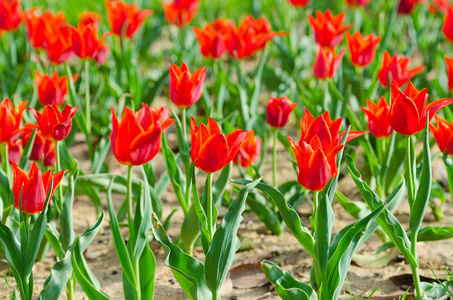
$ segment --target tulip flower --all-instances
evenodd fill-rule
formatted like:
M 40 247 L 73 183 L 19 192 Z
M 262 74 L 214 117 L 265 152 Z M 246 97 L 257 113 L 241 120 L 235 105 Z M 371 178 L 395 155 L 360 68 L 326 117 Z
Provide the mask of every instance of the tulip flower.
M 67 76 L 63 76 L 59 77 L 57 70 L 50 76 L 46 74 L 42 74 L 37 71 L 36 70 L 34 80 L 35 84 L 38 90 L 38 98 L 41 104 L 45 105 L 49 104 L 50 105 L 55 104 L 59 107 L 63 103 L 68 92 L 68 81 Z M 77 74 L 72 76 L 72 80 L 75 82 L 80 76 Z
M 86 25 L 90 24 L 94 24 L 97 26 L 99 26 L 101 17 L 97 12 L 85 11 L 87 12 L 83 12 L 79 17 L 80 22 Z
M 23 117 L 23 112 L 26 107 L 28 102 L 26 100 L 18 105 L 17 110 L 14 107 L 13 103 L 6 97 L 0 104 L 0 143 L 8 143 L 12 142 L 12 139 L 17 132 L 19 132 L 20 125 L 22 121 Z
M 47 167 L 54 166 L 56 162 L 56 145 L 49 140 L 47 138 L 45 144 L 44 149 L 43 166 Z
M 33 130 L 36 129 L 35 137 L 34 142 L 32 146 L 30 154 L 29 159 L 33 161 L 40 161 L 44 159 L 44 165 L 49 166 L 54 165 L 56 160 L 56 152 L 55 145 L 49 140 L 43 136 L 39 129 L 37 129 L 38 126 L 34 124 L 30 123 L 26 123 L 22 131 L 22 137 L 23 145 L 26 146 L 31 138 Z
M 368 5 L 371 1 L 372 0 L 346 0 L 346 4 L 349 6 L 354 8 L 355 7 L 359 6 L 364 7 Z
M 374 60 L 377 47 L 382 37 L 375 37 L 373 33 L 364 37 L 358 32 L 351 35 L 347 31 L 346 36 L 347 43 L 351 56 L 351 61 L 354 66 L 359 67 L 365 67 L 371 63 Z
M 431 0 L 428 7 L 428 11 L 433 14 L 439 13 L 443 14 L 447 13 L 448 8 L 451 6 L 450 1 L 451 0 Z
M 445 56 L 446 67 L 447 71 L 448 79 L 448 83 L 449 91 L 452 92 L 453 92 L 453 58 L 451 58 L 447 56 Z
M 61 27 L 66 25 L 64 16 L 62 12 L 54 14 L 50 11 L 43 12 L 41 15 L 37 13 L 38 8 L 33 8 L 26 11 L 25 14 L 25 20 L 27 31 L 27 37 L 33 48 L 37 50 L 44 50 L 48 42 L 48 37 L 53 35 L 53 31 L 58 29 Z
M 13 31 L 17 30 L 20 26 L 23 18 L 23 11 L 20 4 L 20 0 L 0 0 L 0 31 L 4 30 L 7 31 Z
M 378 74 L 378 77 L 381 85 L 385 88 L 387 88 L 389 80 L 389 72 L 391 75 L 392 80 L 394 80 L 396 85 L 400 88 L 406 84 L 410 79 L 422 71 L 426 66 L 420 66 L 409 69 L 409 65 L 411 59 L 407 57 L 395 55 L 392 57 L 386 50 L 384 53 L 382 66 Z
M 305 108 L 305 112 L 301 124 L 301 138 L 298 145 L 303 148 L 303 142 L 310 144 L 313 138 L 317 135 L 320 140 L 323 151 L 327 154 L 331 149 L 340 144 L 345 132 L 339 133 L 343 118 L 339 118 L 332 121 L 328 111 L 316 118 Z M 367 131 L 354 131 L 350 130 L 346 140 L 347 142 L 364 134 Z
M 102 64 L 106 62 L 108 57 L 109 52 L 109 48 L 108 44 L 104 40 L 108 33 L 103 35 L 101 38 L 98 38 L 98 25 L 95 23 L 91 23 L 87 24 L 80 22 L 76 28 L 71 25 L 73 44 L 73 50 L 76 55 L 82 59 L 93 59 Z
M 257 160 L 260 155 L 261 149 L 261 138 L 255 139 L 255 135 L 253 130 L 251 130 L 246 140 L 242 144 L 237 153 L 234 159 L 234 163 L 240 163 L 244 167 L 249 167 Z
M 162 3 L 166 18 L 168 22 L 182 28 L 191 23 L 198 10 L 200 0 L 174 0 L 171 2 L 165 2 L 165 0 Z
M 68 24 L 59 28 L 55 30 L 48 34 L 47 39 L 45 44 L 45 48 L 47 51 L 47 55 L 50 62 L 55 65 L 62 64 L 68 61 L 74 53 L 73 50 L 73 33 Z
M 183 62 L 180 68 L 176 64 L 170 65 L 170 98 L 172 102 L 176 105 L 181 108 L 186 108 L 190 107 L 198 101 L 202 95 L 202 86 L 205 78 L 206 72 L 206 68 L 204 67 L 197 69 L 192 75 L 185 62 Z
M 271 126 L 275 128 L 279 128 L 283 127 L 288 123 L 290 114 L 297 104 L 290 101 L 289 97 L 280 97 L 278 98 L 274 97 L 270 97 L 267 103 L 266 110 L 266 122 Z
M 333 48 L 329 48 L 325 49 L 320 46 L 319 47 L 318 53 L 313 66 L 313 72 L 316 77 L 322 80 L 329 78 L 333 78 L 340 65 L 345 52 L 343 49 L 337 56 Z
M 410 81 L 407 86 L 402 92 L 396 83 L 392 81 L 391 90 L 391 97 L 392 95 L 391 107 L 389 115 L 389 121 L 393 129 L 399 133 L 408 136 L 418 133 L 425 128 L 427 112 L 429 112 L 429 121 L 433 118 L 436 113 L 441 109 L 452 103 L 453 103 L 453 99 L 449 98 L 445 98 L 436 100 L 427 105 L 428 94 L 426 88 L 420 91 L 418 91 Z
M 68 103 L 61 112 L 55 103 L 51 105 L 46 105 L 43 110 L 41 115 L 37 110 L 33 108 L 29 108 L 29 109 L 35 117 L 37 121 L 38 127 L 44 137 L 54 142 L 57 142 L 65 139 L 69 134 L 71 130 L 72 126 L 72 119 L 77 111 L 78 107 L 73 107 Z
M 125 106 L 120 123 L 118 120 L 112 107 L 112 131 L 110 138 L 113 153 L 117 160 L 122 164 L 132 166 L 145 164 L 154 158 L 160 150 L 161 146 L 161 137 L 162 131 L 166 130 L 175 120 L 167 117 L 171 114 L 167 108 L 159 109 L 142 104 L 142 108 L 135 113 L 130 109 Z
M 226 49 L 225 41 L 225 37 L 221 30 L 217 29 L 207 22 L 204 27 L 201 29 L 194 26 L 193 30 L 200 47 L 201 52 L 204 57 L 209 58 L 217 59 L 221 57 L 225 53 Z
M 388 116 L 390 111 L 390 107 L 385 99 L 382 95 L 377 104 L 376 105 L 373 101 L 367 100 L 368 107 L 360 107 L 368 117 L 368 129 L 375 137 L 380 138 L 384 138 L 389 137 L 392 133 L 392 128 L 389 123 Z
M 302 8 L 308 5 L 310 1 L 311 0 L 289 0 L 290 4 L 297 8 Z
M 121 37 L 125 35 L 128 38 L 132 38 L 139 29 L 144 22 L 146 18 L 152 14 L 152 10 L 147 9 L 143 10 L 137 8 L 135 4 L 127 4 L 122 1 L 117 1 L 107 0 L 105 4 L 106 5 L 107 13 L 111 28 L 113 33 Z
M 449 5 L 447 8 L 446 13 L 445 13 L 443 22 L 442 31 L 443 32 L 445 37 L 451 42 L 453 42 L 453 5 Z
M 42 211 L 53 179 L 52 190 L 50 195 L 50 199 L 62 180 L 66 170 L 58 172 L 52 175 L 50 170 L 42 174 L 34 161 L 28 174 L 23 171 L 16 163 L 12 162 L 12 166 L 14 177 L 13 189 L 14 197 L 14 206 L 18 209 L 22 209 L 23 212 L 29 214 L 35 214 Z M 22 190 L 21 207 L 19 207 L 19 198 Z
M 240 25 L 236 28 L 231 21 L 227 21 L 223 22 L 226 39 L 226 44 L 229 55 L 234 58 L 242 59 L 247 58 L 257 51 L 263 50 L 266 44 L 276 36 L 285 35 L 283 32 L 273 32 L 271 26 L 267 20 L 263 17 L 256 19 L 249 15 L 243 19 Z
M 338 144 L 333 147 L 327 152 L 323 149 L 320 138 L 318 136 L 314 136 L 309 143 L 304 141 L 298 145 L 290 138 L 288 137 L 293 152 L 296 158 L 299 170 L 298 181 L 305 188 L 314 192 L 321 191 L 332 177 L 336 177 L 338 173 L 336 162 L 337 155 L 344 145 Z
M 335 16 L 334 17 L 332 13 L 328 8 L 325 13 L 318 11 L 316 13 L 316 18 L 311 17 L 313 16 L 308 16 L 308 19 L 314 33 L 316 43 L 323 47 L 327 47 L 332 48 L 338 45 L 342 41 L 344 33 L 348 30 L 354 26 L 352 25 L 343 25 L 345 20 L 346 14 L 343 12 Z
M 397 10 L 399 14 L 411 14 L 415 9 L 418 4 L 423 2 L 425 0 L 399 0 L 399 2 Z
M 208 173 L 213 173 L 223 168 L 231 162 L 235 156 L 243 142 L 247 139 L 249 132 L 238 129 L 225 136 L 222 134 L 218 125 L 213 119 L 209 118 L 207 126 L 201 123 L 199 128 L 196 123 L 193 117 L 191 119 L 191 137 L 192 143 L 191 154 L 191 158 L 197 168 Z
M 440 117 L 436 115 L 436 120 L 437 128 L 435 125 L 430 123 L 429 126 L 432 133 L 441 152 L 446 152 L 450 155 L 453 155 L 453 122 L 451 123 Z

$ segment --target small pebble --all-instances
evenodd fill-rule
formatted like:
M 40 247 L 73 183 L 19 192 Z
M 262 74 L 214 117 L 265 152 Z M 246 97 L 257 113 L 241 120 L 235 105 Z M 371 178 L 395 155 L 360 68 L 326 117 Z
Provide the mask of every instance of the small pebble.
M 118 274 L 118 270 L 113 270 L 112 273 L 113 275 L 117 275 Z
M 170 280 L 169 278 L 169 282 L 172 284 L 175 284 L 176 283 L 175 279 L 171 278 Z
M 234 295 L 230 297 L 230 300 L 236 300 L 239 298 L 235 295 Z

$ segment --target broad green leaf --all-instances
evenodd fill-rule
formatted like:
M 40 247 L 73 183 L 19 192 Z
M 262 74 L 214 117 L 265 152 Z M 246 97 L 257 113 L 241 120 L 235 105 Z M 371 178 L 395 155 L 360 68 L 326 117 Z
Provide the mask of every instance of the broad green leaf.
M 256 187 L 270 196 L 277 207 L 283 219 L 288 227 L 295 237 L 299 242 L 314 259 L 315 255 L 314 246 L 314 241 L 312 236 L 310 232 L 300 219 L 296 211 L 291 207 L 289 207 L 283 195 L 274 187 L 260 181 Z M 252 182 L 248 180 L 232 180 L 232 182 L 245 185 Z
M 28 159 L 30 155 L 33 148 L 32 146 L 33 146 L 36 134 L 36 130 L 38 129 L 34 129 L 31 136 L 30 137 L 27 144 L 23 150 L 21 155 L 19 165 L 21 169 L 25 169 L 26 165 L 27 165 Z
M 145 182 L 144 186 L 143 197 L 139 197 L 138 200 L 136 210 L 140 209 L 141 217 L 141 221 L 137 229 L 135 245 L 134 254 L 133 253 L 135 259 L 139 259 L 141 255 L 143 250 L 148 243 L 148 232 L 150 228 L 151 222 L 151 216 L 152 208 L 149 185 L 147 183 L 147 178 L 146 173 L 142 167 L 142 173 L 144 182 Z
M 366 203 L 357 201 L 352 201 L 347 198 L 343 193 L 337 190 L 336 192 L 335 190 L 335 197 L 339 203 L 343 208 L 347 212 L 356 219 L 360 219 L 364 217 L 370 213 L 370 211 L 367 206 Z
M 61 212 L 60 221 L 59 223 L 61 228 L 60 239 L 62 250 L 66 251 L 73 242 L 75 237 L 75 233 L 73 227 L 73 204 L 75 184 L 76 184 L 79 174 L 79 170 L 77 161 L 75 161 L 76 167 L 72 173 L 69 177 L 68 187 L 65 194 L 63 198 L 63 207 Z
M 153 299 L 155 286 L 154 282 L 156 266 L 156 260 L 153 253 L 148 244 L 146 244 L 141 254 L 139 261 L 139 274 L 141 294 L 142 299 Z
M 388 209 L 385 209 L 381 215 L 377 219 L 378 223 L 384 231 L 401 253 L 409 262 L 412 265 L 417 265 L 417 262 L 412 254 L 410 250 L 411 244 L 407 235 L 404 229 L 400 223 Z M 347 163 L 351 176 L 356 184 L 365 201 L 370 209 L 373 210 L 384 204 L 378 196 L 361 177 L 353 162 L 352 157 L 347 156 Z M 393 194 L 397 194 L 395 190 Z
M 173 244 L 170 238 L 157 218 L 157 216 L 153 213 L 153 227 L 152 227 L 155 238 L 161 243 L 166 253 L 165 264 L 171 268 L 179 284 L 190 299 L 195 300 L 211 299 L 211 293 L 207 287 L 204 275 L 204 265 L 198 260 L 183 252 L 180 248 Z
M 137 286 L 137 283 L 129 254 L 126 246 L 122 236 L 120 230 L 118 222 L 114 209 L 112 201 L 112 189 L 114 181 L 114 178 L 113 178 L 108 188 L 107 195 L 107 201 L 111 227 L 113 239 L 118 258 L 123 271 L 124 275 L 132 286 Z
M 89 299 L 100 300 L 104 300 L 111 298 L 100 289 L 100 284 L 88 266 L 82 254 L 80 247 L 80 237 L 77 237 L 74 242 L 71 257 L 75 275 L 82 289 L 88 297 Z
M 427 117 L 426 123 L 426 127 L 424 131 L 424 140 L 423 161 L 422 174 L 420 179 L 420 183 L 418 188 L 416 197 L 411 209 L 409 225 L 410 230 L 413 235 L 412 236 L 411 243 L 416 244 L 417 241 L 416 236 L 421 226 L 425 212 L 430 200 L 430 196 L 432 183 L 432 171 L 430 150 L 429 139 L 429 117 Z
M 192 183 L 193 204 L 191 209 L 195 214 L 197 216 L 201 232 L 207 240 L 209 239 L 208 224 L 206 213 L 202 205 L 198 194 L 198 190 L 196 185 L 195 166 L 193 163 L 191 170 L 192 175 L 191 179 Z M 195 225 L 186 223 L 186 220 L 189 222 L 189 215 L 190 219 L 194 219 L 193 212 L 191 215 L 189 210 L 189 214 L 186 219 L 184 221 L 182 229 L 186 234 L 190 232 L 191 233 L 188 237 L 182 236 L 181 238 L 187 247 L 189 243 L 195 239 L 195 229 L 191 226 Z M 196 234 L 198 235 L 198 231 Z
M 417 241 L 432 241 L 443 240 L 453 238 L 453 227 L 449 226 L 442 227 L 440 226 L 425 226 L 427 227 L 422 227 L 418 232 Z
M 250 193 L 247 199 L 247 203 L 252 210 L 273 234 L 279 236 L 283 231 L 282 227 L 280 226 L 280 222 L 277 214 L 272 211 L 265 203 L 258 201 L 257 198 L 262 196 L 256 193 Z
M 21 294 L 23 293 L 22 290 L 23 285 L 21 273 L 22 266 L 21 251 L 20 253 L 21 246 L 19 242 L 10 228 L 5 225 L 4 223 L 0 222 L 0 240 L 3 246 L 4 254 L 8 262 L 8 264 L 12 271 L 18 285 L 19 289 L 21 289 Z
M 247 197 L 249 192 L 254 189 L 256 185 L 260 182 L 262 178 L 260 178 L 244 186 L 239 193 L 235 201 L 232 203 L 224 217 L 222 224 L 216 231 L 211 242 L 208 252 L 206 253 L 205 266 L 205 276 L 207 285 L 212 292 L 217 294 L 224 282 L 230 267 L 235 262 L 235 254 L 240 246 L 240 242 L 237 236 L 237 232 L 241 223 Z
M 307 284 L 300 282 L 296 280 L 287 272 L 283 270 L 275 264 L 264 259 L 261 263 L 261 267 L 268 280 L 274 285 L 276 290 L 280 297 L 284 300 L 318 300 L 317 295 L 315 291 Z

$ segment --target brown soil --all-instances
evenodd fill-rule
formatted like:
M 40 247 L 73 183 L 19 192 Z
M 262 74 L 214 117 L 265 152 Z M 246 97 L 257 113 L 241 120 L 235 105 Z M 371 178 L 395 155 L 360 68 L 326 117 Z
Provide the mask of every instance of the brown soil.
M 237 253 L 237 263 L 249 259 L 260 259 L 267 256 L 272 257 L 298 280 L 308 282 L 312 260 L 288 230 L 277 236 L 272 235 L 253 213 L 245 215 L 238 234 L 253 241 L 254 249 Z M 393 258 L 385 267 L 373 268 L 353 263 L 350 268 L 342 293 L 344 299 L 354 299 L 349 295 L 369 295 L 372 290 L 378 288 L 374 295 L 389 295 L 402 292 L 389 279 L 389 277 L 410 272 L 410 267 L 393 249 L 386 253 L 394 253 Z M 85 255 L 89 265 L 100 282 L 103 290 L 114 299 L 123 299 L 121 270 L 113 244 L 107 216 L 103 235 L 98 235 L 88 249 Z M 453 240 L 417 244 L 420 254 L 421 275 L 433 277 L 428 265 L 433 268 L 438 276 L 446 275 L 445 266 L 453 266 Z M 152 242 L 151 246 L 158 263 L 156 272 L 155 291 L 155 299 L 188 299 L 178 284 L 169 268 L 163 264 L 165 256 L 163 249 L 157 242 Z M 269 284 L 259 288 L 241 289 L 233 289 L 231 280 L 227 278 L 221 299 L 280 299 Z M 74 206 L 74 222 L 76 233 L 80 234 L 96 220 L 95 210 L 87 197 L 77 197 Z M 37 262 L 34 268 L 35 292 L 37 296 L 52 267 L 56 261 L 54 253 L 50 250 L 44 262 Z M 279 149 L 279 178 L 296 179 L 296 175 L 287 159 L 288 155 L 284 149 Z M 424 225 L 450 225 L 453 213 L 451 200 L 449 194 L 445 208 L 445 220 L 436 223 L 429 208 L 426 215 Z M 355 220 L 336 202 L 334 208 L 336 215 L 334 233 Z M 339 182 L 338 188 L 347 195 L 356 200 L 360 199 L 356 187 L 348 175 L 347 176 Z M 164 218 L 175 208 L 180 207 L 169 186 L 168 192 L 163 196 Z M 359 249 L 358 253 L 371 255 L 371 252 L 379 247 L 382 243 L 374 236 Z M 174 216 L 169 233 L 175 240 L 184 217 L 180 209 Z M 403 202 L 395 216 L 405 224 L 408 224 L 409 212 L 408 206 Z M 306 200 L 298 209 L 304 223 L 309 226 L 308 217 L 311 211 L 310 205 Z M 436 161 L 434 168 L 434 176 L 444 182 L 446 174 L 442 161 Z M 112 166 L 113 173 L 126 174 L 124 167 L 117 164 L 113 156 L 109 156 L 108 161 Z M 7 274 L 10 286 L 14 286 L 14 280 L 8 273 L 8 265 L 0 261 L 0 276 Z M 79 143 L 71 151 L 82 159 L 87 151 Z M 0 299 L 8 299 L 8 293 L 3 281 L 0 285 Z M 162 158 L 160 154 L 155 160 L 156 170 L 162 170 Z M 76 299 L 89 299 L 83 293 L 80 287 L 77 287 Z M 120 204 L 124 196 L 118 195 L 114 197 L 116 209 Z M 202 250 L 196 249 L 195 254 L 199 259 L 203 260 Z M 271 171 L 269 167 L 265 172 L 265 179 L 270 180 Z M 83 163 L 81 168 L 88 169 L 89 165 Z M 232 178 L 240 178 L 236 171 Z M 101 196 L 106 206 L 105 193 Z M 123 228 L 125 237 L 127 237 L 127 229 Z M 204 184 L 199 177 L 199 185 Z M 61 299 L 66 299 L 64 292 Z M 136 168 L 137 176 L 140 168 Z M 266 158 L 270 161 L 270 155 Z

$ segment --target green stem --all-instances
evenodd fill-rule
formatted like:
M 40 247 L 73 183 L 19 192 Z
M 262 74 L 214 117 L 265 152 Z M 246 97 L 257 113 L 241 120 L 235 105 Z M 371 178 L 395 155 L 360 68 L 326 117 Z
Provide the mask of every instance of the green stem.
M 411 147 L 412 141 L 412 137 L 410 136 L 406 136 L 406 173 L 408 188 L 408 201 L 411 208 L 412 208 L 414 193 L 414 189 L 415 185 L 413 175 L 413 158 L 411 153 L 412 151 L 412 145 Z
M 74 278 L 70 277 L 66 285 L 66 291 L 67 299 L 69 300 L 73 300 L 74 298 L 74 289 L 75 285 Z
M 314 235 L 316 231 L 316 225 L 317 211 L 319 199 L 319 192 L 313 192 L 313 215 L 312 230 L 312 234 Z
M 9 160 L 8 143 L 1 143 L 1 152 L 2 164 L 2 168 L 5 172 L 7 176 L 9 182 L 11 187 L 11 177 L 9 164 Z
M 126 196 L 127 206 L 128 221 L 129 233 L 129 243 L 135 244 L 135 234 L 133 218 L 133 213 L 132 192 L 132 166 L 128 166 L 127 185 L 127 192 Z M 135 247 L 131 247 L 132 250 Z
M 445 152 L 443 157 L 445 166 L 446 168 L 448 183 L 450 194 L 453 195 L 453 165 L 451 157 L 450 158 L 447 152 Z
M 91 135 L 91 106 L 90 95 L 89 76 L 89 59 L 85 60 L 85 100 L 86 120 L 86 124 L 88 135 L 88 139 Z M 73 80 L 70 77 L 69 80 Z
M 364 68 L 358 68 L 359 72 L 359 93 L 360 97 L 359 102 L 361 106 L 366 106 L 366 101 L 364 93 L 364 86 L 363 82 L 364 72 Z
M 183 137 L 186 141 L 187 139 L 186 122 L 186 108 L 182 108 L 181 111 L 181 119 L 183 135 L 184 135 Z
M 273 141 L 272 158 L 272 162 L 273 180 L 273 186 L 277 188 L 277 139 L 278 133 L 277 129 L 274 129 L 273 132 Z
M 56 150 L 56 171 L 59 172 L 61 171 L 61 165 L 60 146 L 60 142 L 55 142 Z M 58 214 L 60 214 L 62 209 L 63 203 L 63 190 L 62 185 L 59 185 L 58 189 L 59 201 L 56 206 L 58 211 Z
M 414 285 L 415 289 L 416 299 L 422 299 L 423 294 L 421 288 L 421 283 L 418 269 L 418 265 L 411 265 L 413 281 L 414 281 Z M 413 253 L 415 256 L 418 261 L 418 257 L 416 253 Z
M 10 32 L 9 35 L 11 56 L 11 63 L 14 68 L 17 64 L 17 54 L 16 43 L 15 39 L 14 34 L 13 32 Z
M 206 202 L 207 200 L 207 218 L 208 224 L 209 244 L 212 240 L 215 228 L 215 220 L 213 220 L 213 212 L 214 206 L 212 192 L 212 173 L 208 173 L 206 183 L 207 197 Z

